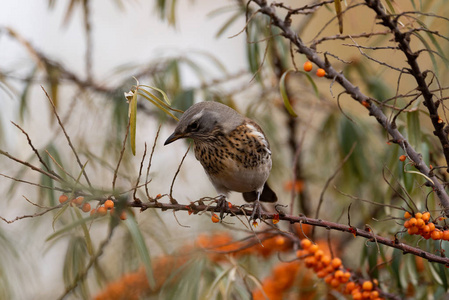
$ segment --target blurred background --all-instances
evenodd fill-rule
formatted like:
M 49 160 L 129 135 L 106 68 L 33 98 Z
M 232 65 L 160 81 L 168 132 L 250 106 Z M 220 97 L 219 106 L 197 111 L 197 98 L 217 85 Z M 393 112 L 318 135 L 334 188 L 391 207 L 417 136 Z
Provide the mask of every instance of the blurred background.
M 307 59 L 295 52 L 266 17 L 254 13 L 257 7 L 241 1 L 140 1 L 136 0 L 92 1 L 2 1 L 0 10 L 0 149 L 34 165 L 41 166 L 20 128 L 25 131 L 46 162 L 61 174 L 67 172 L 87 187 L 85 179 L 53 112 L 43 88 L 53 100 L 67 133 L 78 153 L 93 186 L 89 194 L 111 194 L 114 173 L 127 130 L 128 108 L 124 95 L 137 83 L 157 87 L 167 94 L 175 108 L 182 110 L 199 101 L 220 101 L 256 120 L 269 137 L 274 161 L 270 182 L 286 212 L 346 223 L 350 203 L 352 225 L 361 227 L 368 223 L 379 233 L 392 236 L 403 228 L 396 218 L 402 218 L 403 212 L 384 205 L 376 206 L 343 196 L 339 191 L 377 203 L 403 205 L 407 192 L 420 209 L 438 211 L 438 203 L 423 185 L 424 178 L 403 172 L 404 164 L 398 161 L 401 151 L 397 145 L 388 145 L 388 136 L 362 106 L 350 99 L 334 81 L 315 76 L 316 65 L 311 73 L 304 72 L 302 66 Z M 395 48 L 389 32 L 379 25 L 370 10 L 356 2 L 345 3 L 344 32 L 340 40 L 333 2 L 293 17 L 293 28 L 308 46 L 315 45 L 320 56 L 327 51 L 329 60 L 366 94 L 389 105 L 382 108 L 390 118 L 411 99 L 406 97 L 390 100 L 396 95 L 411 93 L 415 87 L 413 79 L 399 73 L 406 64 L 403 54 Z M 83 270 L 92 255 L 82 229 L 71 225 L 79 219 L 72 207 L 0 225 L 0 299 L 51 299 L 59 297 Z M 175 173 L 190 143 L 183 141 L 162 147 L 177 122 L 142 97 L 138 103 L 136 153 L 134 157 L 127 142 L 116 185 L 126 200 L 135 185 L 146 144 L 145 167 L 161 125 L 151 165 L 149 193 L 152 198 L 169 193 Z M 185 212 L 150 210 L 141 213 L 134 208 L 136 222 L 154 264 L 162 256 L 180 252 L 188 245 L 192 246 L 201 234 L 228 231 L 235 240 L 249 235 L 248 229 L 233 218 L 224 224 L 212 224 L 208 214 L 190 216 Z M 103 239 L 109 241 L 95 268 L 68 298 L 91 299 L 124 274 L 138 270 L 143 261 L 133 234 L 131 221 L 117 226 L 112 239 L 107 238 L 112 222 L 109 216 L 88 224 L 92 246 L 98 250 Z M 57 183 L 4 156 L 0 156 L 0 173 L 9 177 L 0 177 L 0 216 L 7 220 L 36 213 L 56 205 L 62 192 L 54 189 Z M 419 280 L 416 261 L 412 271 L 398 267 L 392 271 L 402 275 L 389 282 L 389 276 L 371 272 L 378 262 L 388 264 L 397 253 L 387 248 L 377 253 L 375 246 L 365 247 L 365 240 L 332 231 L 333 247 L 349 267 L 366 277 L 379 279 L 386 289 L 403 292 Z M 418 60 L 424 69 L 431 69 L 439 79 L 429 84 L 435 89 L 446 85 L 447 61 L 447 24 L 444 20 L 423 15 L 402 18 L 404 30 L 425 25 L 440 34 L 418 33 L 412 41 L 413 47 L 433 50 Z M 425 161 L 436 166 L 444 164 L 439 145 L 435 142 L 427 115 L 422 112 L 422 100 L 419 96 L 398 119 L 397 124 L 409 141 L 423 156 Z M 181 204 L 217 194 L 190 150 L 176 180 L 173 195 Z M 447 10 L 440 1 L 387 3 L 390 13 L 417 10 L 444 15 Z M 261 280 L 270 274 L 270 267 L 282 260 L 274 254 L 262 267 L 256 258 L 237 262 L 251 275 L 255 274 Z M 226 267 L 220 265 L 196 264 L 200 273 L 208 269 L 203 289 L 207 290 Z M 235 283 L 242 299 L 249 298 L 248 287 L 226 273 L 224 277 Z M 299 117 L 295 118 L 285 109 L 279 86 L 287 90 L 288 100 Z M 333 294 L 317 280 L 315 299 Z M 285 1 L 286 6 L 300 7 L 311 3 L 307 1 Z M 326 230 L 318 228 L 313 236 L 330 240 Z M 230 202 L 243 204 L 240 194 L 232 194 Z M 184 276 L 186 284 L 195 285 L 199 278 Z M 12 179 L 24 180 L 53 188 L 41 188 Z M 176 288 L 167 283 L 165 298 L 177 298 L 167 290 Z M 327 181 L 334 173 L 338 174 L 324 193 Z M 148 201 L 144 188 L 137 195 L 144 201 Z M 408 257 L 396 265 L 412 263 Z M 281 229 L 290 230 L 289 224 L 280 224 Z M 392 190 L 389 183 L 404 190 Z M 218 292 L 213 298 L 226 298 Z M 279 8 L 278 12 L 284 17 L 286 11 Z M 371 48 L 356 48 L 358 44 Z

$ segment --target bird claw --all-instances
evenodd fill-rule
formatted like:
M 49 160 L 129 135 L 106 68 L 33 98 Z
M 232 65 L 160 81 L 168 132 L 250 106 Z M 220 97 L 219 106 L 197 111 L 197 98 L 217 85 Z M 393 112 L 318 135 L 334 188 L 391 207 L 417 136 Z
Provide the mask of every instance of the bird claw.
M 228 203 L 226 200 L 226 196 L 220 195 L 217 199 L 217 208 L 219 208 L 220 214 L 220 219 L 222 220 L 224 216 L 224 213 L 227 212 L 228 208 L 229 208 Z
M 255 201 L 252 206 L 253 206 L 253 211 L 250 217 L 249 221 L 253 220 L 254 221 L 258 220 L 256 219 L 262 220 L 262 207 L 259 201 Z

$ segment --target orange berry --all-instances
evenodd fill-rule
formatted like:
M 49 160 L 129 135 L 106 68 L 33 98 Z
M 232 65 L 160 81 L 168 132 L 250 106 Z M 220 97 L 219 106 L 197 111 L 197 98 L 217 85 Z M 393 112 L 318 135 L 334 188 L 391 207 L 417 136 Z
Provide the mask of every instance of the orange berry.
M 64 194 L 62 194 L 59 198 L 59 202 L 62 203 L 66 202 L 68 200 L 68 196 Z
M 308 249 L 312 244 L 312 242 L 310 240 L 306 239 L 302 239 L 300 243 L 301 247 L 304 249 Z
M 328 273 L 324 270 L 320 270 L 322 271 L 317 272 L 317 274 L 316 274 L 318 278 L 324 278 Z
M 127 216 L 126 211 L 122 211 L 120 215 L 120 219 L 122 220 L 126 220 L 127 218 Z
M 412 216 L 411 215 L 407 210 L 404 214 L 404 218 L 407 219 L 408 219 Z
M 379 292 L 374 290 L 375 291 L 371 291 L 370 295 L 370 299 L 375 299 L 379 297 Z
M 362 100 L 361 103 L 364 107 L 369 108 L 370 107 L 370 103 L 368 101 L 364 100 Z
M 98 214 L 102 216 L 106 215 L 107 213 L 107 208 L 103 206 L 100 206 L 97 210 Z
M 423 221 L 427 223 L 430 219 L 430 214 L 429 212 L 424 212 L 422 215 L 422 219 L 425 220 Z
M 331 260 L 329 256 L 326 255 L 321 258 L 321 263 L 322 261 L 323 266 L 328 266 L 330 264 Z
M 114 215 L 115 213 L 115 208 L 114 207 L 109 210 L 110 215 Z
M 411 226 L 409 220 L 408 220 L 404 222 L 404 227 L 406 228 L 410 228 Z
M 425 223 L 423 219 L 419 218 L 418 220 L 417 218 L 417 222 L 416 227 L 421 228 L 425 225 Z
M 104 202 L 104 207 L 107 209 L 112 209 L 114 206 L 114 202 L 111 200 L 109 199 Z
M 91 205 L 88 203 L 84 203 L 82 207 L 82 211 L 85 212 L 89 212 L 91 209 Z
M 444 232 L 443 230 L 443 234 L 442 239 L 448 241 L 449 241 L 449 230 L 445 230 Z
M 371 293 L 369 292 L 371 291 L 363 291 L 362 294 L 362 298 L 365 299 L 369 299 Z
M 81 205 L 84 201 L 84 197 L 80 196 L 72 200 L 74 204 L 79 205 Z
M 218 223 L 220 221 L 218 216 L 214 213 L 213 215 L 212 213 L 211 219 L 213 223 Z
M 362 293 L 358 292 L 354 293 L 352 295 L 353 300 L 359 300 L 363 299 Z
M 304 256 L 308 254 L 308 252 L 302 249 L 298 250 L 296 252 L 296 257 L 299 258 L 304 258 Z
M 409 229 L 408 227 L 407 233 L 411 235 L 416 234 L 420 231 L 419 230 L 417 227 L 410 227 Z
M 411 218 L 409 221 L 409 223 L 411 227 L 416 226 L 417 222 L 417 219 L 415 218 Z
M 304 71 L 309 72 L 312 70 L 313 66 L 313 65 L 310 61 L 306 61 L 303 66 Z
M 323 251 L 319 249 L 320 250 L 317 250 L 314 254 L 314 255 L 317 260 L 319 260 L 323 257 L 324 253 Z
M 344 272 L 341 270 L 337 270 L 334 274 L 335 277 L 338 278 L 342 278 L 344 276 Z
M 331 282 L 334 278 L 334 276 L 332 275 L 327 275 L 324 280 L 326 282 L 324 283 L 330 284 Z
M 373 288 L 373 283 L 370 281 L 365 281 L 362 286 L 362 289 L 365 291 L 371 291 Z
M 317 69 L 316 75 L 319 77 L 324 77 L 326 74 L 325 70 L 321 68 Z
M 440 240 L 443 234 L 440 230 L 434 230 L 433 232 L 432 230 L 431 237 L 434 240 Z
M 307 268 L 310 268 L 316 265 L 317 262 L 316 261 L 315 257 L 311 256 L 307 257 L 306 257 L 304 261 Z
M 336 288 L 340 285 L 340 281 L 336 278 L 333 278 L 330 283 L 331 286 L 335 288 Z
M 424 227 L 423 225 L 422 231 L 425 235 L 426 234 L 430 233 L 430 226 L 429 225 L 425 225 Z
M 314 253 L 319 249 L 318 245 L 314 244 L 312 245 L 307 249 L 309 253 L 313 254 Z
M 96 214 L 96 209 L 92 209 L 90 213 L 91 216 L 95 214 Z
M 421 219 L 423 215 L 422 213 L 418 212 L 419 213 L 415 213 L 415 218 L 417 219 Z
M 347 293 L 351 293 L 355 288 L 356 286 L 355 282 L 351 281 L 347 283 L 345 288 L 345 292 Z
M 431 222 L 429 223 L 428 224 L 430 231 L 431 232 L 435 230 L 435 224 Z
M 332 259 L 331 263 L 332 267 L 336 268 L 335 269 L 339 268 L 342 264 L 342 262 L 340 258 L 336 258 Z
M 401 155 L 399 158 L 400 161 L 403 162 L 405 161 L 407 157 L 405 156 L 407 155 Z

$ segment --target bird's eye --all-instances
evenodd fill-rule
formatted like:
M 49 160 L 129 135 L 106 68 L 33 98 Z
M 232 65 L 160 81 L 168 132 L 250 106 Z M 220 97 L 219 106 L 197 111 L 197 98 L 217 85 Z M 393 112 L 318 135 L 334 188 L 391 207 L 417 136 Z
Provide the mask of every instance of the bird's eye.
M 196 121 L 192 122 L 189 126 L 189 130 L 192 131 L 197 131 L 199 127 L 199 125 L 198 121 Z

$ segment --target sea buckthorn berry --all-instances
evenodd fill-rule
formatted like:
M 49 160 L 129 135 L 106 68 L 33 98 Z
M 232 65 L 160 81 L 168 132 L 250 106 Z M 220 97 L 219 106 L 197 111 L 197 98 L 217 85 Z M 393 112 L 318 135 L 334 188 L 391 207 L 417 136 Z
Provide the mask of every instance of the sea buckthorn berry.
M 422 219 L 425 220 L 423 221 L 427 223 L 430 219 L 430 214 L 429 212 L 424 212 L 422 215 Z
M 335 258 L 333 259 L 332 259 L 331 263 L 332 267 L 336 269 L 340 267 L 342 263 L 341 259 L 339 258 Z
M 417 219 L 421 219 L 423 215 L 422 213 L 418 212 L 419 213 L 415 213 L 415 218 Z
M 127 219 L 127 215 L 126 211 L 122 211 L 120 215 L 120 219 L 122 220 L 126 220 Z
M 404 214 L 404 218 L 407 219 L 408 219 L 412 216 L 411 215 L 407 210 Z
M 104 202 L 104 207 L 107 209 L 112 209 L 114 206 L 114 202 L 111 200 L 109 199 Z
M 443 234 L 442 239 L 448 241 L 449 241 L 449 230 L 445 230 L 444 232 L 443 230 Z
M 405 161 L 407 157 L 405 156 L 407 155 L 401 155 L 399 158 L 400 161 L 403 162 Z
M 313 65 L 310 61 L 306 61 L 303 66 L 304 71 L 309 72 L 312 70 L 313 66 Z
M 421 228 L 425 225 L 425 223 L 423 219 L 419 218 L 418 220 L 417 218 L 417 222 L 416 227 Z
M 411 226 L 409 220 L 408 220 L 404 222 L 404 227 L 406 228 L 410 228 Z
M 362 293 L 358 292 L 354 293 L 352 295 L 353 300 L 359 300 L 363 299 Z
M 321 261 L 324 266 L 328 266 L 330 264 L 331 260 L 329 256 L 326 255 L 322 257 L 321 260 Z
M 333 278 L 330 283 L 331 286 L 335 288 L 336 288 L 340 285 L 340 281 L 336 278 Z
M 370 291 L 363 291 L 362 294 L 362 299 L 369 299 L 370 295 Z
M 303 258 L 309 253 L 306 250 L 302 249 L 298 250 L 296 252 L 296 257 L 299 258 Z
M 344 272 L 341 270 L 337 270 L 334 274 L 334 275 L 336 278 L 340 278 L 344 276 Z
M 314 255 L 317 260 L 319 260 L 323 257 L 324 253 L 323 251 L 319 249 L 320 250 L 317 250 L 314 254 Z
M 346 285 L 345 290 L 346 293 L 350 293 L 354 290 L 356 286 L 355 282 L 351 281 L 350 283 L 349 281 Z
M 417 234 L 419 231 L 420 230 L 416 227 L 411 227 L 407 229 L 408 233 L 408 234 L 413 235 L 413 234 Z
M 84 203 L 82 207 L 82 211 L 85 212 L 89 212 L 91 209 L 91 205 L 88 203 Z
M 430 231 L 431 232 L 435 230 L 435 224 L 431 222 L 429 223 L 428 224 Z
M 334 276 L 332 275 L 327 275 L 324 280 L 327 284 L 330 284 L 331 282 L 334 278 Z
M 107 214 L 107 210 L 106 207 L 102 206 L 98 208 L 97 211 L 99 215 L 103 216 Z
M 92 209 L 90 213 L 91 216 L 95 214 L 96 214 L 96 209 Z
M 322 270 L 316 273 L 316 274 L 318 278 L 324 278 L 328 273 L 326 271 Z
M 211 219 L 213 223 L 218 223 L 219 221 L 219 217 L 214 213 L 213 215 L 212 213 Z
M 426 234 L 430 233 L 430 226 L 429 225 L 425 225 L 424 227 L 423 225 L 422 231 L 425 235 Z
M 433 232 L 432 230 L 431 237 L 434 240 L 440 240 L 443 234 L 442 233 L 440 230 L 434 230 Z
M 364 100 L 362 100 L 361 103 L 364 107 L 369 108 L 370 107 L 370 103 L 368 101 Z
M 310 268 L 316 265 L 316 261 L 315 257 L 311 256 L 307 257 L 306 257 L 304 261 L 307 268 Z
M 370 295 L 370 299 L 374 299 L 373 300 L 379 297 L 379 292 L 377 291 L 371 291 Z
M 316 75 L 319 77 L 324 77 L 326 74 L 325 70 L 321 68 L 317 69 Z
M 312 244 L 312 242 L 311 241 L 307 239 L 302 239 L 300 243 L 302 248 L 304 249 L 308 249 Z
M 362 286 L 362 289 L 365 291 L 371 291 L 373 288 L 373 283 L 370 281 L 365 281 Z
M 68 200 L 68 196 L 64 194 L 59 197 L 59 202 L 62 203 L 66 202 Z
M 319 249 L 318 245 L 314 244 L 312 245 L 307 249 L 309 253 L 314 253 Z
M 411 227 L 416 226 L 417 222 L 417 219 L 415 218 L 411 218 L 409 221 L 409 223 Z

